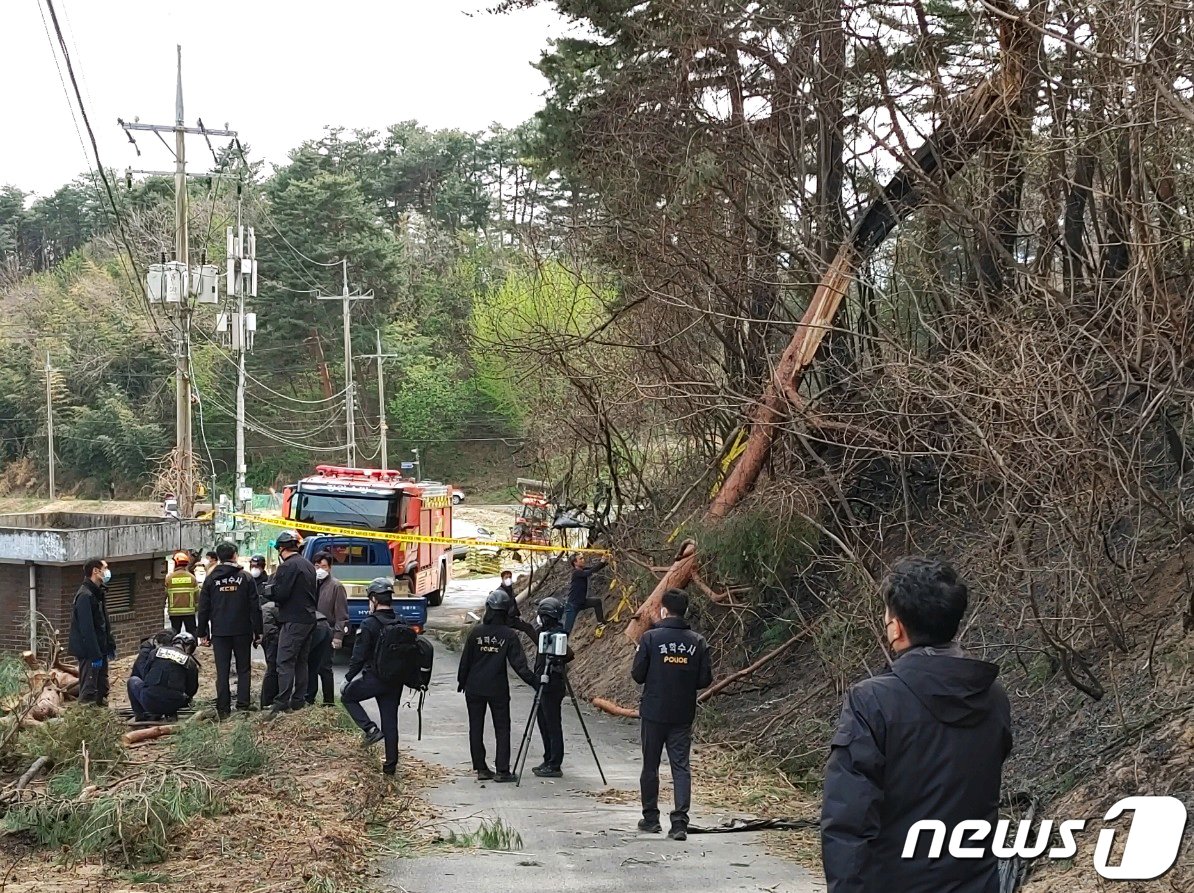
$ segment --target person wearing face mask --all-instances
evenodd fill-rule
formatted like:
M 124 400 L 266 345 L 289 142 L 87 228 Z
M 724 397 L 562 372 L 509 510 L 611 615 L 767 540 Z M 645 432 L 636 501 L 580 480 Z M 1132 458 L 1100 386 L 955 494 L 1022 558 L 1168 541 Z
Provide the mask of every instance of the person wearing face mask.
M 109 661 L 116 658 L 116 644 L 111 629 L 106 606 L 106 585 L 111 579 L 111 571 L 103 558 L 91 558 L 84 564 L 84 579 L 74 598 L 69 637 L 69 649 L 78 662 L 80 677 L 79 703 L 106 706 L 109 690 Z
M 658 804 L 659 770 L 662 753 L 666 745 L 673 783 L 674 799 L 669 838 L 679 841 L 686 840 L 691 796 L 690 754 L 698 691 L 712 684 L 711 660 L 705 639 L 693 630 L 684 619 L 688 608 L 688 595 L 681 590 L 669 589 L 661 598 L 660 620 L 640 638 L 630 675 L 643 689 L 640 705 L 640 727 L 643 763 L 640 779 L 643 818 L 638 822 L 638 830 L 657 834 L 661 829 Z
M 909 830 L 923 820 L 940 821 L 953 832 L 969 821 L 997 822 L 1002 766 L 1012 747 L 1009 700 L 997 678 L 999 667 L 970 657 L 954 640 L 968 605 L 968 588 L 950 565 L 923 557 L 905 557 L 896 562 L 881 583 L 886 640 L 895 655 L 886 671 L 854 684 L 846 694 L 826 769 L 821 820 L 822 855 L 829 893 L 859 893 L 880 889 L 912 893 L 994 893 L 1000 888 L 997 861 L 988 848 L 979 847 L 977 858 L 929 857 L 932 835 L 921 835 L 916 850 L 903 856 Z
M 249 573 L 254 579 L 260 591 L 264 584 L 269 582 L 270 576 L 266 569 L 266 561 L 265 556 L 257 554 L 251 557 L 249 565 Z
M 512 572 L 504 569 L 501 573 L 501 580 L 499 588 L 507 593 L 513 603 L 516 599 L 514 585 L 512 579 Z
M 317 624 L 312 643 L 309 667 L 306 700 L 309 705 L 314 704 L 321 682 L 323 690 L 323 704 L 328 707 L 335 704 L 332 652 L 341 648 L 349 620 L 346 588 L 332 573 L 333 558 L 329 552 L 318 552 L 314 558 L 317 582 Z

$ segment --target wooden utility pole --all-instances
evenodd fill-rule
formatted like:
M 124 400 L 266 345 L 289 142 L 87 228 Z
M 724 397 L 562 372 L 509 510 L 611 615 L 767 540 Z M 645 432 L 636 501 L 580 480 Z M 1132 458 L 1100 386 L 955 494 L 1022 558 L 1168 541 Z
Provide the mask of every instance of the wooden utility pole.
M 54 501 L 56 497 L 56 491 L 55 476 L 56 466 L 54 442 L 54 428 L 52 386 L 52 378 L 54 370 L 51 365 L 49 352 L 47 350 L 45 363 L 47 432 L 48 448 L 48 474 L 49 496 L 50 501 Z
M 380 461 L 382 469 L 388 469 L 388 432 L 384 377 L 384 360 L 398 358 L 399 354 L 383 354 L 380 334 L 380 330 L 376 330 L 376 353 L 372 355 L 365 355 L 366 358 L 375 360 L 378 380 L 379 415 L 380 429 Z
M 236 137 L 235 131 L 206 128 L 189 128 L 185 126 L 181 66 L 181 45 L 177 46 L 176 107 L 175 122 L 171 125 L 164 125 L 118 122 L 125 131 L 148 131 L 158 134 L 173 133 L 175 162 L 175 260 L 183 270 L 179 298 L 175 309 L 176 453 L 179 465 L 177 498 L 180 516 L 188 518 L 194 515 L 194 460 L 192 430 L 192 384 L 190 374 L 190 326 L 193 312 L 189 277 L 196 274 L 190 270 L 189 257 L 188 203 L 185 136 L 190 135 Z
M 346 444 L 347 466 L 356 467 L 355 395 L 352 364 L 351 327 L 350 307 L 353 300 L 372 300 L 372 294 L 350 294 L 347 273 L 347 259 L 342 259 L 342 293 L 338 295 L 315 295 L 320 300 L 340 300 L 342 304 L 345 380 L 346 422 L 347 439 Z

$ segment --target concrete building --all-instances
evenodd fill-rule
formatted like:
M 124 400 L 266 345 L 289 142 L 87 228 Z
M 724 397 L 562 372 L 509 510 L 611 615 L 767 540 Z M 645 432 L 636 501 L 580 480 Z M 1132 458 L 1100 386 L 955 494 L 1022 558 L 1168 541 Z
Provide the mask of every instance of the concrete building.
M 169 520 L 162 518 L 75 513 L 0 515 L 0 651 L 36 650 L 38 638 L 48 633 L 42 623 L 58 631 L 61 644 L 66 646 L 74 595 L 83 579 L 83 566 L 90 557 L 107 559 L 112 572 L 107 602 L 119 655 L 129 654 L 146 635 L 162 627 L 167 558 L 180 548 L 210 549 L 214 539 L 211 522 Z

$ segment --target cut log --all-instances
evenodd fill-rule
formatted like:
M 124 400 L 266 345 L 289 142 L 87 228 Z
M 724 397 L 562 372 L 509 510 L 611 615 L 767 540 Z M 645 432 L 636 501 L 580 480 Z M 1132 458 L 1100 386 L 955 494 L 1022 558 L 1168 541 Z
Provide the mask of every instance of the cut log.
M 691 581 L 695 567 L 696 555 L 696 547 L 694 541 L 688 540 L 682 544 L 672 565 L 660 580 L 651 594 L 639 607 L 628 623 L 625 632 L 626 637 L 632 642 L 636 644 L 647 629 L 659 619 L 659 606 L 664 593 L 671 588 L 683 589 Z
M 36 670 L 42 669 L 41 663 L 34 652 L 27 650 L 22 652 L 21 657 L 22 660 L 29 669 Z
M 177 727 L 173 725 L 160 725 L 149 728 L 136 730 L 125 733 L 123 737 L 123 743 L 127 746 L 162 738 L 174 733 Z
M 736 682 L 748 677 L 774 659 L 784 653 L 797 643 L 804 636 L 803 632 L 788 640 L 747 667 L 732 674 L 715 683 L 698 696 L 698 703 L 704 702 Z
M 60 715 L 63 711 L 64 701 L 62 693 L 56 688 L 49 686 L 42 689 L 36 696 L 29 710 L 29 717 L 36 720 L 43 721 Z
M 593 706 L 603 711 L 612 715 L 628 718 L 639 718 L 639 711 L 635 709 L 623 707 L 608 699 L 598 697 L 591 700 Z

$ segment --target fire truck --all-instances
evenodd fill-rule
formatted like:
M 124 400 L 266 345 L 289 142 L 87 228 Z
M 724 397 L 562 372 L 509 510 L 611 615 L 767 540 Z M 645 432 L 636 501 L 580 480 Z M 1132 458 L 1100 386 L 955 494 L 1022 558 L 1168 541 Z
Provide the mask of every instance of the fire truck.
M 451 488 L 441 483 L 419 482 L 403 477 L 399 471 L 319 465 L 314 474 L 283 490 L 282 515 L 305 537 L 304 523 L 383 533 L 400 533 L 431 537 L 450 537 L 452 514 Z M 404 582 L 411 596 L 426 598 L 430 607 L 442 604 L 451 575 L 452 564 L 451 547 L 443 544 L 391 542 L 387 543 L 397 592 Z

